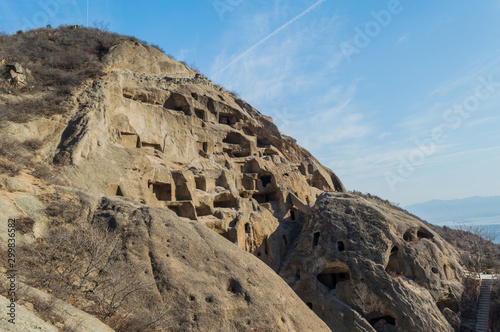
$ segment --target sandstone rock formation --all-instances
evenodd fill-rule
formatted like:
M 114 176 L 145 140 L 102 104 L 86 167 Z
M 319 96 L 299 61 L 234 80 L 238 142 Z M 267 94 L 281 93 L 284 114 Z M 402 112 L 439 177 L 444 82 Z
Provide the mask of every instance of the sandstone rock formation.
M 462 274 L 455 250 L 420 221 L 405 212 L 379 200 L 353 194 L 331 193 L 321 195 L 311 216 L 303 228 L 298 245 L 285 264 L 281 272 L 284 278 L 307 304 L 334 330 L 357 331 L 369 331 L 373 328 L 378 331 L 453 331 L 445 316 L 455 323 L 463 288 L 460 282 Z
M 7 237 L 7 218 L 19 218 L 18 244 L 29 248 L 42 248 L 54 229 L 68 235 L 83 225 L 108 227 L 121 243 L 119 255 L 105 262 L 107 272 L 132 270 L 139 284 L 148 286 L 127 298 L 125 308 L 147 314 L 171 304 L 171 308 L 162 314 L 172 331 L 321 331 L 329 329 L 314 313 L 336 331 L 451 331 L 458 318 L 457 302 L 461 294 L 461 274 L 456 252 L 436 234 L 415 218 L 381 201 L 347 193 L 339 178 L 289 137 L 281 135 L 271 119 L 195 71 L 154 48 L 132 40 L 122 41 L 98 55 L 102 71 L 97 78 L 87 76 L 62 105 L 67 107 L 66 112 L 1 123 L 0 135 L 3 145 L 16 147 L 10 150 L 0 147 L 0 238 L 3 244 Z M 87 310 L 97 290 L 82 282 L 76 290 L 86 294 L 78 304 Z M 21 86 L 14 96 L 0 96 L 0 105 L 13 105 L 23 99 Z M 73 290 L 67 301 L 76 301 L 75 284 L 83 278 L 75 277 L 64 286 Z M 32 274 L 25 274 L 26 282 L 50 288 L 46 283 L 37 283 Z M 95 252 L 81 255 L 81 262 L 86 262 Z M 297 296 L 276 272 L 297 292 Z M 97 275 L 104 270 L 99 268 L 92 271 Z M 31 63 L 20 63 L 26 69 Z
M 172 330 L 181 331 L 292 331 L 329 331 L 328 326 L 318 319 L 314 314 L 274 271 L 251 255 L 241 250 L 214 232 L 197 222 L 180 220 L 174 212 L 160 208 L 148 207 L 130 200 L 117 197 L 107 197 L 100 202 L 93 217 L 94 223 L 103 223 L 113 229 L 123 238 L 127 258 L 130 264 L 144 264 L 145 268 L 140 276 L 143 282 L 153 284 L 152 288 L 147 294 L 143 293 L 131 301 L 138 307 L 146 311 L 151 311 L 165 303 L 171 305 L 167 315 Z
M 74 185 L 96 195 L 116 195 L 130 198 L 148 205 L 165 207 L 175 212 L 179 217 L 198 221 L 236 243 L 242 249 L 256 254 L 276 270 L 289 246 L 300 230 L 307 208 L 314 205 L 317 196 L 324 191 L 345 191 L 339 179 L 290 138 L 281 135 L 269 117 L 264 116 L 247 104 L 154 48 L 125 43 L 112 48 L 104 62 L 110 65 L 108 74 L 87 87 L 78 98 L 78 105 L 62 135 L 54 160 L 58 165 L 64 165 L 67 176 Z M 157 76 L 142 73 L 151 63 L 158 63 Z

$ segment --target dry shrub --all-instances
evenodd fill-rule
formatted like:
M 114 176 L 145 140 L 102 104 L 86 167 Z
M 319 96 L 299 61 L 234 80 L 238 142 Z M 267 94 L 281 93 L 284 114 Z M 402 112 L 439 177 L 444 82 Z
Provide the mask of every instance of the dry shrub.
M 20 232 L 21 234 L 25 234 L 32 233 L 33 231 L 33 227 L 35 223 L 35 221 L 31 218 L 27 216 L 22 216 L 18 218 L 16 218 L 16 231 Z
M 95 316 L 109 324 L 118 331 L 141 331 L 152 330 L 166 319 L 169 308 L 161 307 L 147 315 L 142 312 L 137 314 L 135 306 L 127 301 L 135 296 L 147 297 L 151 295 L 151 289 L 153 285 L 143 281 L 139 275 L 144 270 L 145 266 L 134 264 L 126 260 L 122 240 L 118 235 L 104 227 L 85 223 L 75 225 L 54 227 L 50 230 L 45 238 L 38 239 L 35 243 L 21 247 L 21 255 L 20 268 L 27 283 L 35 287 L 46 290 L 55 296 Z

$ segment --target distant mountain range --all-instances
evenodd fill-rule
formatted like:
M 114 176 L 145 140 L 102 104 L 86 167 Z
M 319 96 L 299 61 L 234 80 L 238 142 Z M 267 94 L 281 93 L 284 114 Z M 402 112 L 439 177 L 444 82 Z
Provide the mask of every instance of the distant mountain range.
M 427 202 L 406 206 L 405 209 L 421 218 L 430 222 L 435 222 L 457 220 L 463 220 L 473 218 L 495 217 L 500 215 L 500 196 L 495 196 L 485 197 L 475 196 L 469 198 L 449 200 L 432 200 Z

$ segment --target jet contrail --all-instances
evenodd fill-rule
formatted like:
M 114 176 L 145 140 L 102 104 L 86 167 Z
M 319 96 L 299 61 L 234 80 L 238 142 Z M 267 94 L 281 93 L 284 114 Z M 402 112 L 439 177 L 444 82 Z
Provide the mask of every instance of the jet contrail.
M 287 27 L 297 20 L 304 16 L 313 10 L 327 0 L 319 0 L 304 11 L 300 14 L 283 25 L 261 40 L 252 46 L 244 52 L 238 56 L 232 61 L 227 65 L 217 72 L 215 75 L 219 74 L 231 66 L 245 56 L 254 49 Z

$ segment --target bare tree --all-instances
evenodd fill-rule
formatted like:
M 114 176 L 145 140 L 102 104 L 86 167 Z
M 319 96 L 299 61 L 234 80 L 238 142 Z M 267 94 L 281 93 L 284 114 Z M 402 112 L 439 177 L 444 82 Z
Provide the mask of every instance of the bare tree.
M 472 225 L 468 226 L 462 226 L 458 228 L 461 232 L 463 249 L 465 250 L 465 254 L 475 272 L 483 272 L 485 260 L 490 254 L 491 246 L 496 237 L 495 233 L 487 229 L 481 225 Z
M 104 227 L 83 223 L 72 226 L 61 226 L 51 229 L 45 238 L 39 240 L 35 243 L 24 247 L 22 270 L 27 282 L 34 286 L 47 289 L 61 299 L 69 299 L 86 298 L 89 307 L 84 308 L 101 318 L 106 319 L 113 316 L 124 307 L 128 298 L 133 294 L 143 291 L 147 293 L 152 284 L 144 281 L 138 276 L 146 267 L 126 261 L 121 238 L 116 234 Z M 127 308 L 121 316 L 130 314 L 134 309 Z

